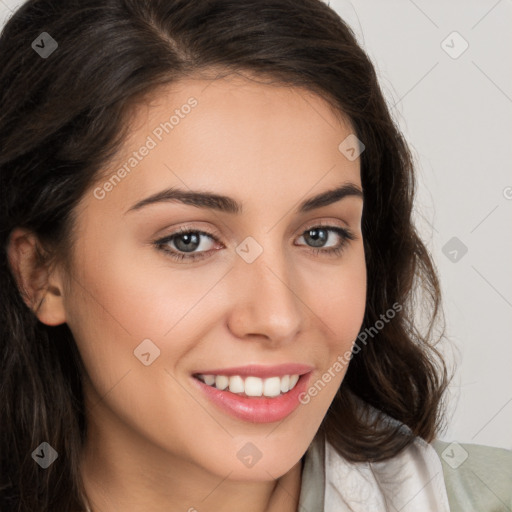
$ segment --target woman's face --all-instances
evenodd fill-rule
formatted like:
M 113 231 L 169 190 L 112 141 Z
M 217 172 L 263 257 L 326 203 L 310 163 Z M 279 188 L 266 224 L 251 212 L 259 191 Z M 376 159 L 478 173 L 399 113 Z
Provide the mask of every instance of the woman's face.
M 339 121 L 322 98 L 300 89 L 262 85 L 239 77 L 212 81 L 189 79 L 162 91 L 137 110 L 130 134 L 116 160 L 78 205 L 77 241 L 73 249 L 72 272 L 63 296 L 66 320 L 77 342 L 88 376 L 85 386 L 90 436 L 111 459 L 151 471 L 167 469 L 179 460 L 182 470 L 200 470 L 236 480 L 269 480 L 280 477 L 298 462 L 316 433 L 345 374 L 347 365 L 335 365 L 352 346 L 362 324 L 366 295 L 366 274 L 361 225 L 363 201 L 356 193 L 311 203 L 309 199 L 348 184 L 361 189 L 359 161 L 338 147 L 353 131 Z M 185 194 L 208 193 L 232 199 L 165 199 L 137 204 L 170 188 Z M 221 391 L 198 381 L 196 374 L 215 375 L 205 379 L 233 389 Z M 241 397 L 234 393 L 242 389 L 252 396 L 262 392 L 262 386 L 269 398 Z M 284 375 L 301 375 L 293 390 L 283 393 L 291 383 Z M 353 239 L 345 239 L 341 228 L 353 234 Z M 192 232 L 171 239 L 179 230 Z M 227 370 L 252 365 L 257 369 Z M 344 245 L 340 253 L 327 252 Z M 316 384 L 317 394 L 307 391 Z

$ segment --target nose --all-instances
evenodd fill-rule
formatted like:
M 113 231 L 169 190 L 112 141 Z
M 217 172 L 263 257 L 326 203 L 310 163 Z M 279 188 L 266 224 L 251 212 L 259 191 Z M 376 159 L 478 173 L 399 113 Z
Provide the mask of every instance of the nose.
M 231 272 L 232 304 L 228 319 L 228 326 L 233 335 L 241 339 L 252 340 L 265 340 L 267 344 L 280 345 L 292 342 L 303 327 L 305 306 L 304 301 L 297 289 L 297 281 L 294 277 L 293 267 L 286 260 L 286 255 L 280 250 L 271 251 L 266 249 L 253 263 L 248 263 L 241 258 L 236 260 L 234 272 Z

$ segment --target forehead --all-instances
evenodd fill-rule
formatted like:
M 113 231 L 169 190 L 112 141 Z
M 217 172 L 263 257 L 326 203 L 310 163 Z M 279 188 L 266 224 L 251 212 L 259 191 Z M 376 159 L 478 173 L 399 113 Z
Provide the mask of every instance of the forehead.
M 341 142 L 353 132 L 350 123 L 323 98 L 303 88 L 265 84 L 239 76 L 214 80 L 187 79 L 159 89 L 139 103 L 129 116 L 130 130 L 117 157 L 102 174 L 100 185 L 108 181 L 115 183 L 109 188 L 108 201 L 126 208 L 138 200 L 167 186 L 178 185 L 182 188 L 205 188 L 245 199 L 249 190 L 253 200 L 261 199 L 260 191 L 274 200 L 285 194 L 301 198 L 317 184 L 324 189 L 344 181 L 360 184 L 359 159 L 351 162 L 338 148 Z

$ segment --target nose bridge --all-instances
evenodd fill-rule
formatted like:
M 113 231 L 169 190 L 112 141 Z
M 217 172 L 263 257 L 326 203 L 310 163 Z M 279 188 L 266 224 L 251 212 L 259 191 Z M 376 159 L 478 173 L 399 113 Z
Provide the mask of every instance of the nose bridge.
M 230 320 L 231 328 L 237 336 L 242 337 L 259 334 L 276 341 L 282 341 L 293 338 L 302 325 L 302 310 L 299 298 L 294 290 L 293 275 L 293 269 L 289 262 L 280 242 L 272 241 L 272 235 L 265 235 L 264 243 L 260 244 L 249 237 L 237 247 L 238 257 L 235 264 L 236 268 L 233 277 L 238 288 L 237 299 Z M 250 259 L 256 255 L 255 259 Z

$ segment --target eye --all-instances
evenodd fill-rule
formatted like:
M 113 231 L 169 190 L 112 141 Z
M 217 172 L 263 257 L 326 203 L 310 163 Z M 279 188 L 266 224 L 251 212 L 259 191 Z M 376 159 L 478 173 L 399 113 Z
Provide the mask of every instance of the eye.
M 205 250 L 204 244 L 201 243 L 201 237 L 207 237 L 216 242 L 218 242 L 217 238 L 212 234 L 204 231 L 181 228 L 180 230 L 162 239 L 158 240 L 154 243 L 158 249 L 163 251 L 174 259 L 179 260 L 187 259 L 196 260 L 203 258 L 208 252 L 208 246 Z M 199 248 L 204 249 L 198 253 L 193 253 Z M 176 249 L 173 249 L 169 247 L 172 243 Z
M 356 239 L 356 237 L 350 230 L 336 226 L 321 225 L 317 226 L 314 226 L 306 230 L 300 238 L 308 240 L 308 243 L 312 243 L 313 247 L 312 252 L 316 254 L 322 253 L 335 256 L 340 255 L 350 241 Z M 327 249 L 323 246 L 329 238 L 329 233 L 337 236 L 341 240 L 337 243 Z
M 211 233 L 201 230 L 186 228 L 181 228 L 176 232 L 154 242 L 157 249 L 163 251 L 172 258 L 179 261 L 185 259 L 193 261 L 201 259 L 208 256 L 212 249 L 208 247 L 208 242 L 202 243 L 201 238 L 205 237 L 216 243 L 220 243 L 216 236 Z M 336 226 L 317 225 L 307 229 L 299 238 L 306 240 L 314 254 L 339 255 L 350 241 L 357 238 L 350 230 Z M 329 239 L 338 237 L 340 241 L 325 249 L 324 245 Z M 197 252 L 195 252 L 199 249 L 203 249 Z

